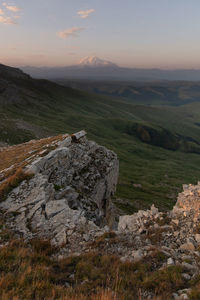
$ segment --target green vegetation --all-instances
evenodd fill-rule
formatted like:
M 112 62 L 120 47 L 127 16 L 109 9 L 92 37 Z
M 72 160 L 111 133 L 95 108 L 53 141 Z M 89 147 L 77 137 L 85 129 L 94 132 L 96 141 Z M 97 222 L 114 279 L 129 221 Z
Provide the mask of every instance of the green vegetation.
M 199 299 L 200 283 L 200 277 L 197 276 L 187 283 L 184 279 L 181 274 L 185 272 L 184 268 L 180 265 L 172 266 L 161 268 L 167 258 L 163 253 L 158 250 L 152 250 L 151 253 L 142 260 L 137 262 L 123 262 L 117 257 L 112 255 L 108 255 L 103 252 L 92 252 L 78 256 L 73 256 L 57 260 L 54 256 L 58 249 L 50 245 L 49 241 L 37 240 L 32 240 L 26 243 L 22 240 L 15 240 L 12 232 L 4 227 L 4 220 L 2 216 L 0 219 L 0 237 L 2 243 L 7 242 L 6 246 L 0 248 L 0 299 L 7 299 L 26 300 L 36 299 L 53 300 L 57 299 L 61 300 L 111 300 L 115 299 L 134 300 L 142 299 L 143 292 L 150 292 L 157 296 L 159 300 L 170 300 L 172 293 L 184 288 L 191 288 L 190 299 Z M 98 238 L 96 242 L 100 246 L 102 240 L 114 242 L 116 237 L 114 233 L 110 232 Z
M 42 80 L 9 78 L 18 91 L 14 100 L 0 98 L 0 128 L 9 123 L 7 136 L 0 131 L 0 140 L 13 143 L 29 140 L 35 133 L 30 128 L 30 124 L 49 133 L 44 135 L 63 133 L 71 133 L 84 129 L 88 132 L 88 137 L 113 150 L 118 154 L 120 161 L 120 174 L 118 187 L 114 202 L 118 203 L 117 198 L 127 199 L 130 204 L 125 207 L 119 203 L 119 207 L 131 213 L 139 208 L 147 208 L 153 203 L 161 209 L 167 209 L 172 207 L 183 183 L 196 183 L 200 177 L 200 157 L 199 153 L 200 137 L 200 104 L 197 100 L 197 90 L 194 98 L 180 106 L 150 106 L 144 105 L 144 101 L 139 105 L 133 101 L 116 98 L 116 99 L 75 90 L 63 86 L 59 86 L 54 83 Z M 16 124 L 19 119 L 24 123 L 24 129 L 17 131 L 20 136 L 11 134 L 18 128 Z M 141 188 L 135 187 L 135 184 L 140 184 Z M 139 127 L 141 130 L 132 130 Z
M 99 253 L 90 253 L 79 256 L 73 256 L 60 260 L 52 259 L 52 255 L 56 252 L 56 248 L 52 247 L 48 241 L 34 240 L 30 241 L 29 245 L 22 240 L 13 240 L 13 236 L 6 231 L 2 229 L 0 234 L 2 241 L 7 241 L 8 245 L 0 249 L 0 299 L 22 299 L 27 300 L 34 299 L 46 299 L 50 300 L 57 299 L 67 300 L 71 299 L 94 300 L 107 300 L 116 299 L 139 300 L 143 291 L 147 291 L 152 292 L 161 297 L 159 299 L 170 299 L 171 294 L 178 289 L 184 288 L 186 284 L 181 277 L 182 268 L 178 266 L 171 266 L 155 272 L 155 268 L 160 266 L 165 258 L 161 252 L 154 251 L 148 259 L 136 263 L 130 262 L 123 263 L 117 257 L 106 255 Z
M 76 80 L 61 79 L 55 81 L 63 85 L 72 87 L 76 89 L 84 90 L 89 92 L 113 97 L 126 100 L 136 104 L 153 105 L 164 105 L 177 106 L 193 102 L 199 101 L 200 93 L 200 82 L 178 81 L 161 81 L 147 82 L 115 81 L 108 81 Z
M 54 189 L 57 191 L 59 191 L 62 187 L 59 185 L 54 184 Z

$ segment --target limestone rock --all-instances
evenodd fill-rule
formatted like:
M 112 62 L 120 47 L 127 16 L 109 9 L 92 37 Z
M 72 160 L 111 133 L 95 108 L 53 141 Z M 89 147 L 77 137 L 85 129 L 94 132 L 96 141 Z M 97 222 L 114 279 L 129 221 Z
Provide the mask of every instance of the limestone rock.
M 138 227 L 136 221 L 136 213 L 135 215 L 131 215 L 131 216 L 128 215 L 124 216 L 120 216 L 118 226 L 118 230 L 121 231 L 127 230 L 132 231 L 136 231 Z
M 158 214 L 158 210 L 154 205 L 154 203 L 151 207 L 151 211 L 153 215 L 154 215 Z
M 200 211 L 200 183 L 199 181 L 197 185 L 188 184 L 190 185 L 183 185 L 183 192 L 181 193 L 179 193 L 178 197 L 177 202 L 174 209 L 182 209 L 185 213 L 186 214 L 189 212 L 193 212 L 195 216 L 199 215 Z
M 173 265 L 174 264 L 174 260 L 170 257 L 167 261 L 168 266 L 169 265 Z
M 117 157 L 115 153 L 86 139 L 86 132 L 82 131 L 71 136 L 66 135 L 65 139 L 59 143 L 55 149 L 51 151 L 45 156 L 37 157 L 26 167 L 26 171 L 34 174 L 33 178 L 28 181 L 23 182 L 9 194 L 7 200 L 0 204 L 0 208 L 6 213 L 13 213 L 14 216 L 12 222 L 15 231 L 20 232 L 27 239 L 34 237 L 45 238 L 50 238 L 53 244 L 60 245 L 66 244 L 69 242 L 73 244 L 89 240 L 88 232 L 94 232 L 105 231 L 100 228 L 106 225 L 112 211 L 111 197 L 115 193 L 118 177 L 118 171 L 119 167 Z M 76 232 L 74 236 L 69 234 L 70 229 Z
M 198 271 L 198 267 L 185 262 L 183 262 L 182 265 L 184 268 L 190 272 L 191 272 L 192 275 L 193 273 Z
M 133 257 L 135 262 L 139 261 L 143 258 L 143 254 L 142 250 L 138 249 L 140 250 L 134 251 L 133 250 L 132 255 Z
M 149 221 L 152 220 L 152 217 L 159 218 L 159 216 L 160 216 L 157 208 L 153 205 L 152 205 L 151 209 L 146 211 L 141 210 L 136 213 L 132 215 L 127 215 L 121 216 L 119 217 L 118 230 L 121 231 L 127 231 L 143 233 L 144 231 L 144 224 Z M 157 228 L 160 226 L 159 225 L 155 223 L 155 228 Z
M 190 275 L 186 273 L 182 273 L 182 278 L 188 281 L 192 278 L 191 277 Z

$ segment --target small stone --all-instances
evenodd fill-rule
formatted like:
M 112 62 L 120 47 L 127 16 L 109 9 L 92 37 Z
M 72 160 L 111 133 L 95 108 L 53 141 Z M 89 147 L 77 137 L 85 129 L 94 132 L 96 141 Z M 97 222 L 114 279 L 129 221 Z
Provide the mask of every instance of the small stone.
M 198 271 L 198 267 L 195 266 L 185 262 L 182 262 L 182 266 L 189 271 L 193 273 L 194 272 Z
M 191 292 L 191 288 L 184 288 L 186 289 L 179 290 L 178 293 L 181 294 L 187 294 Z
M 78 140 L 86 135 L 86 132 L 83 130 L 74 134 L 72 134 L 72 135 L 71 138 L 72 136 L 72 141 L 78 141 Z
M 72 274 L 68 277 L 72 280 L 76 279 L 75 278 L 75 275 L 73 274 Z
M 179 220 L 177 219 L 173 219 L 172 222 L 173 223 L 178 226 L 179 224 Z
M 132 255 L 134 258 L 135 263 L 136 261 L 140 261 L 143 257 L 143 252 L 140 250 L 136 250 L 138 251 L 134 251 L 133 250 Z
M 61 260 L 65 257 L 63 255 L 59 255 L 58 258 L 58 260 Z
M 156 229 L 160 228 L 159 227 L 159 226 L 156 222 L 154 225 L 155 230 Z
M 181 300 L 189 300 L 189 298 L 187 294 L 181 294 L 179 298 Z
M 174 265 L 174 260 L 170 257 L 167 261 L 167 265 Z
M 175 300 L 179 297 L 177 293 L 173 293 L 172 296 Z
M 84 234 L 83 237 L 83 238 L 87 243 L 89 241 L 90 237 L 88 234 Z
M 67 282 L 65 282 L 64 285 L 67 289 L 68 288 L 70 287 L 70 284 Z
M 151 207 L 151 211 L 153 215 L 157 215 L 158 214 L 158 210 L 154 205 L 154 203 Z
M 186 251 L 194 251 L 195 249 L 194 245 L 192 243 L 188 242 L 189 243 L 182 244 L 180 247 L 181 250 Z
M 183 276 L 181 277 L 187 281 L 191 279 L 191 276 L 189 274 L 185 273 L 184 273 L 180 276 Z
M 123 263 L 128 262 L 126 261 L 130 261 L 129 260 L 127 256 L 122 256 L 124 257 L 120 257 L 120 261 Z
M 195 234 L 195 239 L 198 244 L 200 244 L 200 234 Z

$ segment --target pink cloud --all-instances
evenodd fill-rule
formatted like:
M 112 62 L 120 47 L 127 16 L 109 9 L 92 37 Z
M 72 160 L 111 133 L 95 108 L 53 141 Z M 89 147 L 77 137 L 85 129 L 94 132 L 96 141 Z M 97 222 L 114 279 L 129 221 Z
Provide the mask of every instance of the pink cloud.
M 13 18 L 4 16 L 0 16 L 0 23 L 7 25 L 16 25 L 17 24 L 15 20 Z
M 70 36 L 74 37 L 78 36 L 76 35 L 85 29 L 84 28 L 78 27 L 71 27 L 73 28 L 66 29 L 57 33 L 58 36 L 63 39 L 70 37 Z
M 4 2 L 3 4 L 6 8 L 8 10 L 14 12 L 19 12 L 21 9 L 16 6 L 12 5 L 8 5 L 8 4 Z
M 79 17 L 84 19 L 88 18 L 90 14 L 95 12 L 95 10 L 94 9 L 91 9 L 83 11 L 79 11 L 76 13 L 80 16 Z

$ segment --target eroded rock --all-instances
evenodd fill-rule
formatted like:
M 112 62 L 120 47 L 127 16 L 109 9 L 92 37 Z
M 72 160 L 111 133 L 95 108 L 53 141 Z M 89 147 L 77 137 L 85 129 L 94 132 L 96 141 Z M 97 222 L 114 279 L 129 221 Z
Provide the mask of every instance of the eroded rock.
M 81 239 L 82 235 L 91 231 L 96 232 L 100 231 L 104 232 L 103 228 L 107 223 L 107 219 L 109 219 L 112 209 L 111 197 L 115 193 L 118 176 L 118 160 L 116 154 L 92 141 L 88 141 L 85 136 L 85 130 L 81 132 L 67 137 L 55 149 L 51 151 L 45 156 L 35 158 L 30 165 L 26 165 L 26 171 L 34 174 L 33 178 L 28 181 L 23 182 L 9 194 L 6 201 L 0 203 L 0 207 L 6 214 L 13 213 L 14 217 L 12 221 L 12 229 L 20 233 L 27 239 L 34 237 L 46 238 L 50 238 L 53 244 L 62 245 L 68 242 L 68 232 L 73 229 L 78 236 L 77 243 Z

